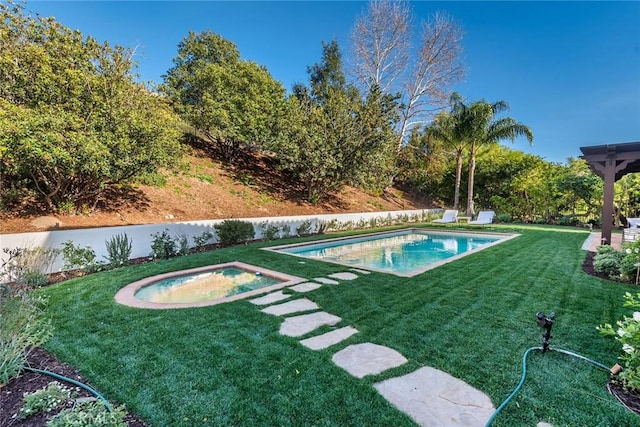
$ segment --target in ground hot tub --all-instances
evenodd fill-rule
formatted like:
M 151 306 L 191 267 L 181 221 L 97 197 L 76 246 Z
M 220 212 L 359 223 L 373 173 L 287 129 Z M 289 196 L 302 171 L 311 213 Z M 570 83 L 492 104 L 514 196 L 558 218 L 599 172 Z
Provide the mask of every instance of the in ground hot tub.
M 264 293 L 303 282 L 305 279 L 273 271 L 239 262 L 228 263 L 172 272 L 149 277 L 130 284 L 126 286 L 116 293 L 115 299 L 118 303 L 132 307 L 161 309 L 172 308 L 202 307 L 240 299 Z

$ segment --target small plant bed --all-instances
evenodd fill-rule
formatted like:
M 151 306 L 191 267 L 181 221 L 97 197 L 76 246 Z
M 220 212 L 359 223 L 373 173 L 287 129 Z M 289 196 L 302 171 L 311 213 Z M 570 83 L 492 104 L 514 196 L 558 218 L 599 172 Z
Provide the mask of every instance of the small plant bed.
M 0 427 L 40 427 L 45 426 L 47 422 L 63 410 L 72 408 L 84 399 L 90 399 L 94 397 L 91 393 L 79 387 L 55 379 L 46 375 L 29 371 L 23 371 L 20 375 L 14 378 L 7 384 L 0 388 Z M 27 360 L 30 367 L 51 372 L 86 384 L 86 380 L 78 374 L 77 370 L 61 362 L 42 348 L 36 348 L 30 354 Z M 35 404 L 25 405 L 24 396 L 47 388 L 56 383 L 60 384 L 62 388 L 68 390 L 70 395 L 69 399 L 64 399 L 50 411 L 45 408 L 31 414 L 23 408 L 35 407 Z M 127 414 L 123 419 L 129 427 L 143 427 L 147 425 L 143 420 L 132 414 Z M 48 400 L 46 396 L 52 396 L 48 393 L 40 400 L 44 403 Z

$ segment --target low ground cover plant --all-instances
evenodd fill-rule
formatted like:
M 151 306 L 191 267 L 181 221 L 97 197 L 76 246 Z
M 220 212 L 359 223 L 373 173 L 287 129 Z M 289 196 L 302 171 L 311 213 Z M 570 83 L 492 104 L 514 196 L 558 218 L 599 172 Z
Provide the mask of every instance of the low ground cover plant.
M 62 406 L 67 400 L 71 398 L 72 394 L 71 390 L 56 381 L 52 381 L 46 387 L 31 393 L 25 393 L 23 399 L 24 403 L 19 413 L 19 418 L 24 419 L 32 415 L 42 412 L 50 412 Z
M 611 278 L 619 278 L 621 273 L 621 264 L 624 257 L 624 254 L 609 245 L 601 245 L 597 247 L 593 262 L 594 270 L 599 273 L 605 274 Z
M 110 411 L 100 402 L 96 401 L 91 401 L 87 402 L 76 402 L 72 408 L 65 409 L 50 419 L 47 423 L 47 427 L 127 427 L 125 420 L 126 412 L 123 407 L 117 407 Z

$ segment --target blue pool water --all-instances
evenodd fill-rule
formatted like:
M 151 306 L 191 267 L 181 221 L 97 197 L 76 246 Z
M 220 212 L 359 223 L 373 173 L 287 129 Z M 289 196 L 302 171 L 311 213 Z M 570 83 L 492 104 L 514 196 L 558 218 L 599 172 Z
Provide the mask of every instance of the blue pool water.
M 319 243 L 287 246 L 272 249 L 277 251 L 301 257 L 315 259 L 360 268 L 391 273 L 402 276 L 410 276 L 420 273 L 449 260 L 453 260 L 470 253 L 500 242 L 511 236 L 507 235 L 500 235 L 434 232 L 423 230 L 412 230 L 399 232 L 369 235 L 346 239 L 336 239 Z
M 135 297 L 143 301 L 159 303 L 192 303 L 211 300 L 246 292 L 279 283 L 277 279 L 236 268 L 223 268 L 194 274 L 189 274 L 160 280 L 148 286 L 142 287 L 135 293 Z

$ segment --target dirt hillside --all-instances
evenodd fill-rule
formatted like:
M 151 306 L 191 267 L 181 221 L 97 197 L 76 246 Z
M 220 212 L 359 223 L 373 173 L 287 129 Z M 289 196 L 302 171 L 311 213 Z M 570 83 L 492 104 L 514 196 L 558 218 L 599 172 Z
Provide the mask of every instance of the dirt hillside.
M 13 212 L 0 216 L 0 234 L 63 229 L 141 224 L 210 219 L 242 218 L 331 213 L 362 212 L 427 208 L 432 207 L 427 201 L 412 197 L 396 189 L 392 189 L 380 197 L 375 197 L 351 187 L 347 187 L 318 205 L 313 205 L 305 201 L 303 192 L 291 184 L 292 180 L 276 170 L 269 158 L 252 154 L 245 154 L 236 162 L 233 168 L 227 168 L 206 151 L 194 149 L 186 158 L 186 163 L 183 173 L 167 175 L 166 185 L 160 186 L 138 185 L 122 189 L 109 195 L 94 209 L 82 206 L 77 213 L 62 215 L 48 215 L 27 206 Z

